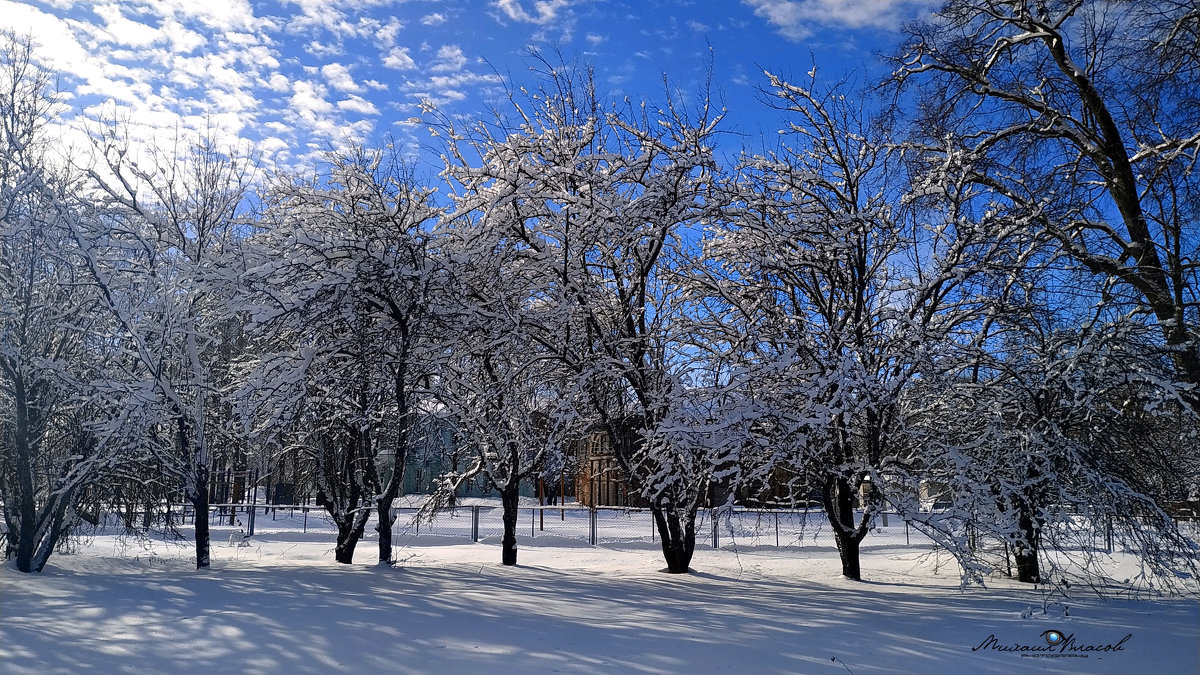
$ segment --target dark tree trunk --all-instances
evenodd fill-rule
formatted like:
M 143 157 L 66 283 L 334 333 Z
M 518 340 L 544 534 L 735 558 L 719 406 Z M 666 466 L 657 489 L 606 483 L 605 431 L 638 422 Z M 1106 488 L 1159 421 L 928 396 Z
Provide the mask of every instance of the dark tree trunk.
M 192 504 L 195 511 L 195 535 L 196 569 L 205 569 L 210 567 L 209 497 L 208 474 L 207 467 L 201 465 L 196 472 L 196 484 L 194 491 L 189 500 Z
M 822 491 L 822 498 L 825 511 L 835 536 L 841 561 L 843 576 L 853 580 L 861 580 L 860 552 L 860 544 L 867 531 L 868 516 L 864 514 L 863 521 L 856 526 L 854 510 L 854 492 L 849 480 L 843 476 L 827 476 Z
M 32 562 L 36 543 L 35 538 L 37 520 L 36 515 L 35 490 L 33 482 L 33 458 L 32 427 L 36 424 L 29 416 L 37 414 L 36 405 L 30 407 L 22 379 L 14 376 L 15 406 L 16 415 L 14 468 L 18 490 L 16 497 L 17 507 L 16 557 L 18 570 L 28 573 L 33 570 Z M 14 535 L 11 531 L 8 535 L 11 539 Z
M 377 524 L 379 559 L 380 564 L 391 564 L 393 560 L 392 526 L 394 522 L 392 506 L 402 489 L 404 471 L 406 466 L 409 434 L 408 399 L 406 388 L 407 361 L 401 358 L 398 369 L 394 375 L 393 386 L 400 414 L 394 451 L 394 463 L 390 477 L 377 502 Z
M 502 564 L 508 566 L 517 565 L 517 547 L 516 534 L 519 500 L 519 481 L 511 480 L 501 490 L 503 511 L 502 516 L 504 530 L 502 540 Z
M 378 499 L 376 511 L 377 515 L 377 524 L 379 559 L 380 563 L 388 564 L 392 562 L 392 528 L 394 520 L 391 506 L 394 498 L 384 498 Z
M 677 574 L 688 573 L 695 546 L 695 509 L 680 510 L 671 506 L 652 506 L 651 510 L 660 538 L 668 573 Z
M 1018 580 L 1025 583 L 1040 583 L 1040 571 L 1038 559 L 1038 554 L 1040 534 L 1037 525 L 1037 521 L 1030 512 L 1029 508 L 1021 508 L 1018 522 L 1018 526 L 1023 540 L 1014 543 L 1014 556 L 1017 568 Z
M 856 581 L 861 580 L 860 553 L 860 541 L 852 536 L 848 536 L 843 533 L 835 531 L 835 536 L 841 560 L 843 576 Z
M 50 556 L 62 537 L 69 533 L 70 524 L 67 519 L 66 514 L 69 505 L 73 504 L 76 498 L 74 489 L 70 489 L 52 498 L 46 507 L 42 520 L 46 523 L 45 530 L 32 561 L 33 570 L 40 573 L 47 563 Z
M 348 517 L 344 517 L 335 521 L 338 527 L 338 534 L 335 549 L 335 561 L 342 564 L 352 564 L 355 549 L 365 530 L 367 515 L 349 514 Z
M 385 564 L 391 564 L 393 557 L 393 550 L 392 527 L 395 519 L 392 510 L 392 505 L 400 493 L 403 481 L 403 475 L 406 464 L 408 430 L 406 421 L 400 432 L 395 455 L 396 459 L 390 479 L 382 494 L 377 501 L 377 523 L 379 558 L 379 562 Z

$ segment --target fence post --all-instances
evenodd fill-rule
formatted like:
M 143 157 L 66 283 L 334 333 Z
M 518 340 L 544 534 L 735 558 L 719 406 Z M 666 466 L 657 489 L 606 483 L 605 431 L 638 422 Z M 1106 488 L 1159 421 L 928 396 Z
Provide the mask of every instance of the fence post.
M 711 512 L 710 520 L 710 524 L 712 532 L 712 545 L 713 549 L 719 549 L 718 518 L 718 510 L 714 508 Z
M 909 532 L 909 522 L 906 517 L 905 522 L 905 529 L 906 547 L 911 545 L 910 541 Z
M 471 528 L 471 536 L 473 542 L 479 542 L 480 505 L 473 505 L 471 508 L 472 519 Z
M 307 529 L 308 509 L 309 510 L 307 506 L 302 508 L 303 518 L 303 532 L 306 533 Z
M 777 510 L 774 514 L 775 518 L 775 529 L 776 547 L 778 548 L 780 545 L 780 536 L 779 532 L 780 528 L 779 523 L 779 514 Z
M 597 509 L 593 507 L 594 508 L 589 509 L 589 516 L 590 544 L 594 546 L 598 543 Z
M 258 472 L 256 469 L 253 474 L 253 479 L 250 485 L 251 497 L 248 518 L 248 530 L 249 536 L 253 536 L 256 516 L 257 496 L 257 486 L 259 478 Z
M 537 518 L 538 510 L 531 509 L 531 538 L 535 536 L 537 524 Z

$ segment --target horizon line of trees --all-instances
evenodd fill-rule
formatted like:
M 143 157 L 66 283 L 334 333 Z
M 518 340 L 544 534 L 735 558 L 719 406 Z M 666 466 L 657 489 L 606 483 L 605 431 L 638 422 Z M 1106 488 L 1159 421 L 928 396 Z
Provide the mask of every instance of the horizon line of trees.
M 653 515 L 669 572 L 689 571 L 697 513 L 719 484 L 732 495 L 774 489 L 801 501 L 817 495 L 837 541 L 844 576 L 860 579 L 859 549 L 878 511 L 895 511 L 957 556 L 969 581 L 994 571 L 973 544 L 982 535 L 1011 548 L 1021 582 L 1047 581 L 1044 529 L 1073 514 L 1114 525 L 1114 539 L 1166 587 L 1198 571 L 1196 542 L 1180 531 L 1166 507 L 1200 497 L 1200 315 L 1196 299 L 1200 203 L 1200 17 L 1183 3 L 950 0 L 933 20 L 911 27 L 888 81 L 869 89 L 765 75 L 761 96 L 784 120 L 774 145 L 724 161 L 718 154 L 723 113 L 705 90 L 689 104 L 667 87 L 661 104 L 606 101 L 588 69 L 541 60 L 535 88 L 514 87 L 493 116 L 466 123 L 430 113 L 426 120 L 445 161 L 437 185 L 423 184 L 392 147 L 331 152 L 315 175 L 271 174 L 212 136 L 180 140 L 175 148 L 136 148 L 118 124 L 95 123 L 88 157 L 60 157 L 50 132 L 64 106 L 29 40 L 0 34 L 0 487 L 7 553 L 21 571 L 39 571 L 80 516 L 81 503 L 182 493 L 196 511 L 196 566 L 209 567 L 208 502 L 214 467 L 232 457 L 288 457 L 310 481 L 338 529 L 335 559 L 349 564 L 374 512 L 381 564 L 392 562 L 391 518 L 418 415 L 443 419 L 452 430 L 455 461 L 427 508 L 445 504 L 464 481 L 485 479 L 506 508 L 502 563 L 516 564 L 516 509 L 519 484 L 562 462 L 569 443 L 598 430 Z M 942 487 L 946 510 L 921 509 L 920 485 Z

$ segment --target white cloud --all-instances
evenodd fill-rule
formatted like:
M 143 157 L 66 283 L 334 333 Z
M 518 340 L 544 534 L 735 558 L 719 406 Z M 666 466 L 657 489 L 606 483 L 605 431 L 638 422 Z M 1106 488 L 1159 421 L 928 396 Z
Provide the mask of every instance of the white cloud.
M 497 83 L 502 82 L 502 78 L 494 74 L 484 74 L 469 72 L 463 72 L 452 75 L 444 76 L 434 76 L 429 78 L 427 84 L 437 89 L 453 89 L 481 84 Z
M 274 137 L 270 137 L 263 140 L 258 146 L 260 151 L 266 157 L 278 161 L 286 161 L 290 151 L 290 144 L 286 141 L 280 138 Z
M 435 61 L 430 69 L 435 72 L 456 72 L 461 70 L 467 65 L 467 59 L 461 48 L 456 45 L 444 45 L 438 49 Z
M 383 24 L 376 30 L 375 35 L 380 50 L 392 47 L 395 43 L 396 37 L 398 33 L 405 25 L 394 16 L 391 16 L 386 23 Z
M 212 110 L 228 113 L 239 113 L 249 111 L 254 111 L 260 107 L 260 101 L 250 93 L 244 90 L 225 91 L 221 90 L 210 91 L 209 98 L 212 104 Z
M 201 3 L 194 0 L 157 0 L 149 5 L 162 16 L 183 17 L 193 19 L 208 27 L 221 31 L 250 31 L 265 28 L 265 21 L 255 17 L 253 5 L 247 0 L 205 0 Z
M 374 104 L 356 95 L 351 96 L 338 102 L 337 107 L 341 110 L 347 112 L 353 112 L 365 115 L 378 115 L 379 111 Z
M 559 10 L 570 5 L 569 0 L 537 0 L 533 3 L 534 13 L 527 11 L 520 0 L 496 0 L 495 4 L 510 20 L 545 25 L 554 22 L 558 17 Z
M 333 63 L 322 66 L 321 71 L 330 87 L 337 91 L 353 93 L 358 93 L 364 90 L 362 86 L 356 82 L 350 74 L 348 67 L 340 63 Z
M 290 109 L 302 118 L 312 124 L 316 123 L 321 117 L 333 111 L 334 106 L 324 98 L 325 94 L 325 86 L 301 80 L 293 83 L 293 94 L 290 98 L 289 103 Z
M 273 91 L 280 92 L 288 91 L 291 87 L 290 80 L 283 74 L 277 72 L 272 74 L 266 84 L 267 88 Z
M 120 7 L 113 5 L 99 5 L 92 10 L 106 22 L 105 31 L 110 40 L 119 44 L 140 47 L 146 47 L 163 38 L 158 29 L 145 24 L 126 18 L 122 13 Z
M 916 17 L 936 4 L 933 0 L 873 0 L 866 2 L 839 0 L 741 0 L 753 9 L 755 14 L 776 27 L 781 35 L 792 40 L 799 40 L 809 37 L 821 26 L 842 26 L 854 29 L 871 28 L 887 30 L 898 30 L 905 20 Z
M 461 101 L 466 99 L 466 94 L 458 90 L 445 90 L 440 92 L 418 91 L 413 92 L 413 97 L 419 101 L 421 106 L 431 106 L 435 108 L 451 103 Z
M 272 49 L 264 45 L 256 45 L 242 49 L 236 53 L 236 57 L 237 61 L 241 62 L 245 68 L 256 71 L 261 69 L 274 70 L 280 68 L 280 63 Z
M 161 31 L 171 43 L 174 52 L 182 54 L 190 53 L 207 43 L 207 38 L 201 34 L 187 28 L 174 19 L 165 19 L 161 25 Z
M 586 40 L 593 46 L 601 44 L 607 40 L 606 36 L 595 34 L 586 34 Z
M 380 91 L 385 91 L 389 89 L 389 85 L 378 81 L 373 79 L 368 79 L 363 81 L 363 85 L 373 90 Z
M 421 21 L 422 24 L 428 26 L 433 26 L 441 24 L 446 21 L 446 17 L 440 13 L 431 13 L 431 14 L 424 16 Z
M 323 29 L 335 33 L 346 33 L 349 25 L 344 14 L 336 8 L 336 4 L 325 0 L 290 0 L 290 4 L 299 5 L 300 12 L 292 17 L 287 24 L 286 31 L 292 33 L 306 31 L 312 29 Z
M 400 70 L 416 69 L 416 64 L 409 54 L 408 47 L 398 47 L 391 50 L 383 60 L 383 65 L 389 68 Z
M 231 45 L 239 47 L 247 47 L 253 45 L 258 44 L 259 40 L 258 36 L 252 33 L 237 31 L 227 31 L 223 33 L 221 40 L 226 46 Z
M 327 44 L 314 40 L 306 43 L 304 50 L 313 56 L 320 57 L 336 56 L 343 53 L 343 49 L 341 45 L 335 42 L 330 44 Z

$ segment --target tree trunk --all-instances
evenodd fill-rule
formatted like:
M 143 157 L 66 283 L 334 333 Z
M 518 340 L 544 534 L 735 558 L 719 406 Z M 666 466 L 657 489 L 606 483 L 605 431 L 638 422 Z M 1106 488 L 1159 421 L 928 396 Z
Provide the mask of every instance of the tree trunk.
M 1039 534 L 1036 521 L 1028 508 L 1022 507 L 1019 514 L 1018 525 L 1023 540 L 1014 543 L 1014 555 L 1017 568 L 1018 580 L 1025 583 L 1040 583 L 1040 572 L 1038 560 Z
M 407 452 L 407 425 L 402 429 L 401 442 L 397 447 L 395 465 L 387 485 L 377 501 L 377 522 L 376 529 L 378 533 L 379 562 L 383 564 L 391 564 L 393 560 L 393 550 L 392 527 L 395 519 L 392 513 L 392 506 L 401 491 Z
M 688 572 L 695 546 L 695 509 L 686 509 L 682 512 L 673 506 L 652 506 L 651 511 L 660 536 L 662 549 L 667 565 L 667 573 L 682 574 Z
M 517 565 L 517 547 L 516 534 L 519 500 L 519 480 L 510 480 L 501 491 L 503 511 L 502 517 L 504 530 L 502 540 L 502 564 L 508 566 Z
M 363 515 L 351 514 L 335 520 L 338 527 L 338 534 L 335 549 L 335 561 L 342 564 L 351 564 L 357 544 L 363 535 L 368 517 L 365 511 Z
M 54 549 L 63 535 L 67 534 L 70 526 L 66 514 L 70 506 L 74 501 L 74 490 L 70 490 L 54 498 L 47 505 L 42 519 L 45 529 L 40 542 L 32 560 L 32 570 L 41 573 Z
M 210 567 L 209 495 L 208 475 L 207 468 L 202 465 L 196 470 L 196 485 L 189 500 L 192 504 L 195 511 L 195 535 L 196 569 L 205 569 Z
M 392 533 L 394 518 L 391 507 L 394 500 L 381 498 L 377 502 L 376 512 L 377 516 L 376 530 L 378 535 L 379 564 L 392 564 Z
M 834 533 L 842 565 L 842 572 L 845 577 L 857 581 L 861 580 L 860 551 L 860 544 L 866 533 L 868 519 L 865 513 L 862 522 L 855 526 L 854 501 L 854 493 L 849 481 L 843 476 L 827 476 L 822 491 L 822 499 L 827 518 Z
M 28 573 L 32 571 L 32 561 L 36 545 L 35 536 L 37 526 L 36 511 L 36 493 L 33 481 L 33 463 L 32 459 L 34 450 L 31 429 L 34 423 L 29 416 L 37 414 L 28 403 L 22 379 L 14 377 L 15 407 L 16 416 L 14 469 L 17 478 L 16 483 L 18 488 L 16 497 L 17 507 L 16 557 L 18 570 Z M 11 539 L 15 534 L 10 532 L 7 536 Z
M 858 581 L 861 580 L 860 553 L 860 540 L 835 529 L 835 536 L 841 560 L 843 577 Z

